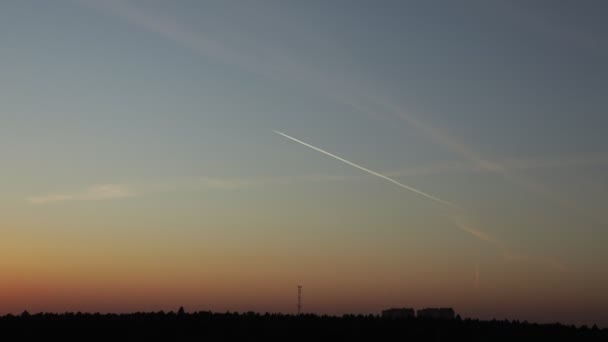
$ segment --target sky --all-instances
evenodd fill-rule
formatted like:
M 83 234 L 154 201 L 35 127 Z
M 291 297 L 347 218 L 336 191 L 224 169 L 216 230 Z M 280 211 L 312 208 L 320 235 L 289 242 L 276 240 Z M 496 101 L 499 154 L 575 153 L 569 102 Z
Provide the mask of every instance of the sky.
M 179 1 L 9 0 L 0 5 L 0 314 L 47 311 L 117 312 L 171 310 L 183 305 L 187 310 L 296 312 L 298 284 L 303 286 L 303 311 L 319 314 L 376 313 L 390 307 L 453 307 L 462 317 L 510 319 L 608 326 L 608 248 L 608 154 L 606 81 L 608 77 L 608 5 L 602 1 L 330 1 Z

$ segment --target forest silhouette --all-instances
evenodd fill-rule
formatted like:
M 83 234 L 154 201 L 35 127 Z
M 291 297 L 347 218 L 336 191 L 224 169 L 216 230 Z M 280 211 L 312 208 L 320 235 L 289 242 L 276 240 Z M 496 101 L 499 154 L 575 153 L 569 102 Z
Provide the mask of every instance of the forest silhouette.
M 559 324 L 538 324 L 516 321 L 486 321 L 456 318 L 451 320 L 445 320 L 418 318 L 396 319 L 383 318 L 378 315 L 363 315 L 323 316 L 311 314 L 294 315 L 246 312 L 242 313 L 215 313 L 204 311 L 188 313 L 182 307 L 176 312 L 133 313 L 127 314 L 73 313 L 54 314 L 50 313 L 11 315 L 0 317 L 1 341 L 64 339 L 95 340 L 134 340 L 157 339 L 210 341 L 233 340 L 313 341 L 320 340 L 378 341 L 383 340 L 420 341 L 608 341 L 608 329 L 584 326 L 578 327 Z

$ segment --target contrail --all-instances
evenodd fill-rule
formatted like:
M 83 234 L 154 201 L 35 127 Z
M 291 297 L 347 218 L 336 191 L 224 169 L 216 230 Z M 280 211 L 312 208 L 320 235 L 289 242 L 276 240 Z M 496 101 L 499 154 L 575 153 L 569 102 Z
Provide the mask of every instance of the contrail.
M 453 203 L 446 201 L 411 187 L 401 183 L 393 179 L 381 174 L 358 165 L 335 155 L 290 136 L 279 131 L 273 130 L 276 133 L 296 142 L 315 150 L 327 155 L 352 166 L 371 174 L 384 179 L 401 187 L 414 192 L 418 194 L 426 197 L 440 203 L 451 206 L 455 206 Z

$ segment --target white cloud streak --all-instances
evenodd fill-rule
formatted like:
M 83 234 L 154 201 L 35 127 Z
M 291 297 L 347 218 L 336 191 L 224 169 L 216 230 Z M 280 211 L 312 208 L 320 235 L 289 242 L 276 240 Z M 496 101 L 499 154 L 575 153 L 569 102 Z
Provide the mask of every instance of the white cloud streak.
M 316 147 L 297 139 L 292 137 L 288 135 L 275 130 L 274 132 L 291 140 L 317 151 L 336 159 L 361 170 L 386 180 L 401 187 L 411 191 L 435 201 L 443 204 L 451 206 L 455 206 L 454 204 L 448 201 L 443 200 L 439 198 L 416 189 L 407 185 L 401 183 L 391 178 L 376 172 L 363 167 Z

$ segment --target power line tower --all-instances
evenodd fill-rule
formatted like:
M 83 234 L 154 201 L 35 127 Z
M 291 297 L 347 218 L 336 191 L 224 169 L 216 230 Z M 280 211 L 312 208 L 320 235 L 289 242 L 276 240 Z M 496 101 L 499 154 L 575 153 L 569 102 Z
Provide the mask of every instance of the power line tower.
M 302 306 L 302 297 L 301 299 L 302 291 L 302 286 L 300 285 L 298 285 L 298 293 L 297 300 L 298 298 L 297 307 L 297 314 L 299 315 L 301 314 Z

